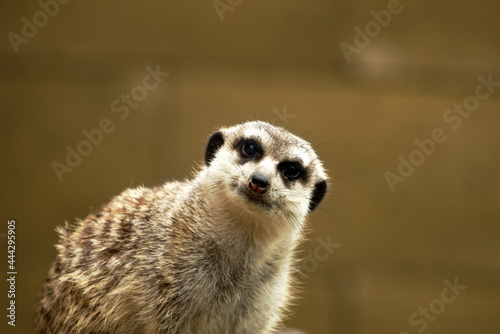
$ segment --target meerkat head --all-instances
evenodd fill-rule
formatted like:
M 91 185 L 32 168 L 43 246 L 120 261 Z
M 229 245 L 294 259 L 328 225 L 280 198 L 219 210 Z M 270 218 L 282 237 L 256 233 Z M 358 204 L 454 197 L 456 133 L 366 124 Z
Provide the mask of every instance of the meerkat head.
M 269 218 L 282 218 L 302 222 L 306 215 L 317 207 L 324 197 L 327 189 L 327 177 L 321 162 L 309 143 L 281 128 L 259 121 L 245 123 L 229 128 L 223 128 L 213 133 L 208 141 L 205 154 L 205 161 L 206 167 L 204 175 L 209 183 L 211 191 L 211 196 L 224 203 L 223 207 L 229 207 L 236 213 L 251 213 Z

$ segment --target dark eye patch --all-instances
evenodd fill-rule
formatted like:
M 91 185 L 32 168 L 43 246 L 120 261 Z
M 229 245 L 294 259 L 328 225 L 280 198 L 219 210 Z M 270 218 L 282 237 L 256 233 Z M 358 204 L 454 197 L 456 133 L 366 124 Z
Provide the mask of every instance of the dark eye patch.
M 263 155 L 263 150 L 261 146 L 256 140 L 252 139 L 242 139 L 235 145 L 235 149 L 239 152 L 240 157 L 245 161 L 252 160 L 259 160 Z
M 300 163 L 296 161 L 284 161 L 278 164 L 278 169 L 285 180 L 293 181 L 294 180 L 301 179 L 305 177 L 305 170 L 301 163 Z

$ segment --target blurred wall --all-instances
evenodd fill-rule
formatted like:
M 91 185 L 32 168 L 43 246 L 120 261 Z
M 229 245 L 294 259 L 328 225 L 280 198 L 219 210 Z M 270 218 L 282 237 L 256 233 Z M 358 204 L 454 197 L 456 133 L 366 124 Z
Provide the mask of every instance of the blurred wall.
M 497 175 L 500 164 L 500 51 L 498 14 L 500 5 L 493 0 L 424 2 L 420 1 L 227 1 L 167 2 L 71 1 L 65 4 L 48 1 L 5 1 L 0 4 L 0 27 L 4 37 L 0 42 L 0 76 L 3 196 L 1 203 L 4 224 L 0 231 L 2 254 L 6 254 L 7 219 L 15 218 L 17 229 L 17 327 L 7 326 L 4 314 L 1 333 L 31 333 L 33 314 L 44 278 L 55 255 L 56 226 L 82 218 L 128 186 L 155 185 L 171 179 L 189 177 L 197 163 L 201 163 L 205 139 L 216 127 L 255 118 L 283 126 L 314 143 L 332 178 L 331 194 L 311 217 L 310 240 L 301 247 L 302 295 L 286 324 L 311 334 L 412 333 L 495 333 L 499 331 L 500 299 L 500 181 Z M 58 174 L 53 166 L 67 165 L 68 148 L 89 153 Z M 94 129 L 100 129 L 92 147 L 81 144 Z M 2 310 L 7 305 L 6 293 L 2 292 Z

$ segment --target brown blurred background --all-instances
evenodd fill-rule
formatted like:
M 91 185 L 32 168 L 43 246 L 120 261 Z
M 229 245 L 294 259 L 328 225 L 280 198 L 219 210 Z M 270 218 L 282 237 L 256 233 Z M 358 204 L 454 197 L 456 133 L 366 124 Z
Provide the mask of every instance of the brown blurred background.
M 7 326 L 3 312 L 0 333 L 30 333 L 33 329 L 33 313 L 44 278 L 55 255 L 56 226 L 82 218 L 128 186 L 155 185 L 174 178 L 188 177 L 196 163 L 202 160 L 205 138 L 217 127 L 255 118 L 270 121 L 312 141 L 333 177 L 329 196 L 311 218 L 310 240 L 302 246 L 304 282 L 300 300 L 286 324 L 312 334 L 452 333 L 457 334 L 500 333 L 500 130 L 500 87 L 480 88 L 482 94 L 490 93 L 461 124 L 442 119 L 454 104 L 473 103 L 479 75 L 500 83 L 500 4 L 494 0 L 462 1 L 353 1 L 219 1 L 214 4 L 211 0 L 191 2 L 169 1 L 126 2 L 112 1 L 75 1 L 46 8 L 52 15 L 37 14 L 44 7 L 35 1 L 3 1 L 0 5 L 0 25 L 3 37 L 0 42 L 0 96 L 2 103 L 2 225 L 0 233 L 2 260 L 6 263 L 7 219 L 17 219 L 17 327 Z M 399 155 L 406 159 L 418 148 L 413 141 L 428 139 L 435 128 L 442 128 L 447 138 L 392 192 L 383 173 L 398 173 Z M 111 120 L 113 128 L 71 172 L 63 173 L 61 183 L 53 169 L 54 161 L 66 165 L 67 145 L 74 149 L 86 138 L 82 131 L 96 129 L 104 118 Z M 141 87 L 148 67 L 170 73 L 150 92 Z M 455 281 L 469 287 L 448 304 L 442 300 L 442 291 Z M 356 46 L 354 27 L 365 30 L 367 23 L 371 36 L 357 37 L 358 47 L 348 62 L 339 44 Z M 115 100 L 132 93 L 141 101 L 127 108 L 115 113 L 111 106 Z M 325 258 L 318 239 L 335 243 L 337 248 Z M 4 314 L 7 306 L 7 287 L 3 278 L 0 292 Z M 35 20 L 39 26 L 36 33 L 28 28 Z M 388 7 L 393 11 L 390 22 L 384 14 Z M 450 301 L 454 293 L 444 290 L 445 300 Z M 383 24 L 376 24 L 372 10 Z

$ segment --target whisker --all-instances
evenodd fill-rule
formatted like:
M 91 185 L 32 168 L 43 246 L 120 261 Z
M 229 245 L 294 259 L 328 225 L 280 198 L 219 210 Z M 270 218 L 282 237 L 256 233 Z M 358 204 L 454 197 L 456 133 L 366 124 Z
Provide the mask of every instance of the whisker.
M 297 192 L 292 192 L 291 190 L 285 189 L 281 189 L 281 193 L 279 194 L 283 194 L 286 196 L 287 193 L 294 196 L 297 196 L 304 199 L 305 201 L 309 201 L 310 197 L 306 194 L 301 193 Z M 342 233 L 343 233 L 343 226 L 339 219 L 332 213 L 328 210 L 322 207 L 322 205 L 320 205 L 316 207 L 328 214 L 332 217 L 333 217 L 336 222 L 339 226 Z M 297 205 L 296 203 L 290 202 L 289 203 L 293 205 Z
M 331 142 L 336 140 L 336 138 L 335 138 L 328 140 L 319 144 L 312 146 L 312 149 L 316 148 L 323 145 Z
M 307 137 L 304 138 L 307 140 L 308 140 L 313 131 L 316 127 L 318 123 L 319 122 L 316 122 L 312 129 L 308 131 L 307 131 L 301 135 L 301 137 L 305 136 L 306 132 L 307 133 Z

